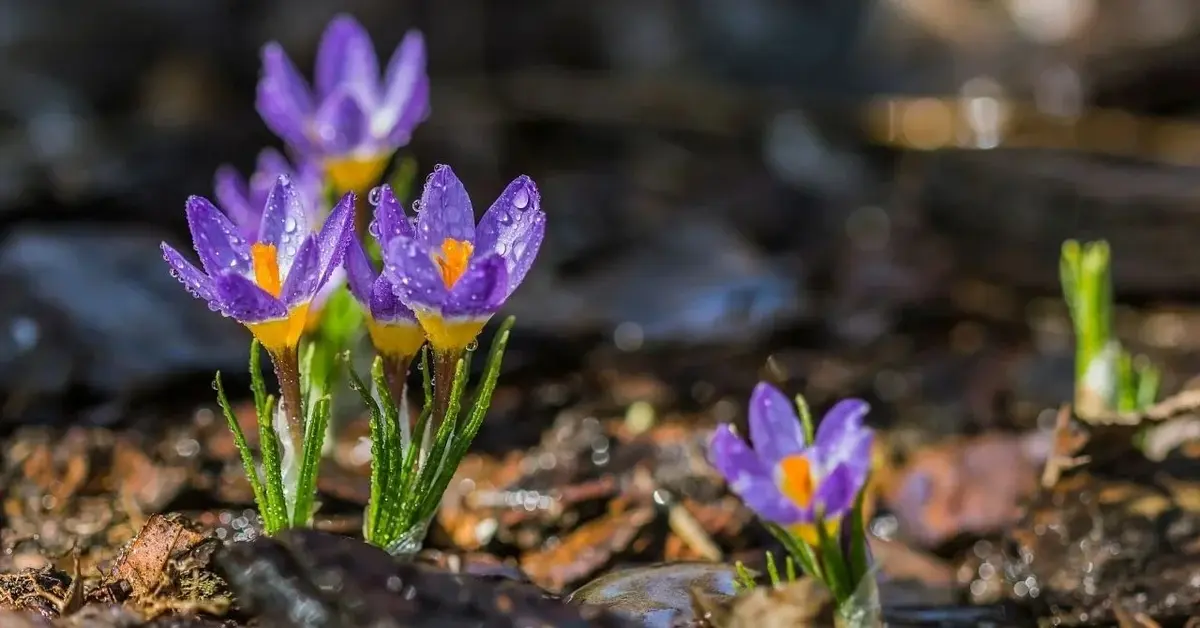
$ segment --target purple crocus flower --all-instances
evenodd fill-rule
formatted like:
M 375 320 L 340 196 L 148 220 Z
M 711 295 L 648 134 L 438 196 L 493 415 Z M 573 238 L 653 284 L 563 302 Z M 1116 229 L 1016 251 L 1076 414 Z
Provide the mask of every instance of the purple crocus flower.
M 190 196 L 186 204 L 188 224 L 203 271 L 190 263 L 176 249 L 163 242 L 162 250 L 174 276 L 196 297 L 206 300 L 211 308 L 246 325 L 267 350 L 277 355 L 295 349 L 305 328 L 308 311 L 314 297 L 342 262 L 353 229 L 354 195 L 348 192 L 335 207 L 317 233 L 310 225 L 310 214 L 289 178 L 282 174 L 267 195 L 259 228 L 253 238 L 247 238 L 230 219 L 208 200 L 198 196 Z
M 325 195 L 322 172 L 310 162 L 295 168 L 284 155 L 272 148 L 265 148 L 259 153 L 255 170 L 247 180 L 229 164 L 220 166 L 214 175 L 214 197 L 219 208 L 234 222 L 245 238 L 252 240 L 256 239 L 262 220 L 262 214 L 269 194 L 280 175 L 288 176 L 306 211 L 309 225 L 321 225 L 331 209 Z M 347 277 L 339 266 L 312 299 L 306 328 L 310 330 L 319 323 L 322 309 L 334 292 L 343 286 Z
M 366 313 L 366 325 L 374 347 L 382 356 L 406 360 L 412 358 L 424 343 L 425 337 L 414 313 L 399 300 L 391 280 L 374 270 L 362 244 L 357 238 L 352 238 L 345 257 L 345 267 L 351 291 Z M 390 186 L 380 186 L 374 221 L 369 230 L 381 240 L 396 236 L 414 237 L 413 227 Z
M 847 399 L 839 402 L 826 413 L 817 430 L 814 443 L 808 444 L 793 402 L 768 383 L 759 383 L 753 391 L 748 412 L 750 436 L 754 449 L 736 435 L 728 424 L 718 425 L 710 445 L 709 460 L 726 479 L 732 491 L 763 519 L 781 525 L 806 542 L 815 546 L 818 539 L 817 525 L 823 522 L 833 528 L 851 508 L 866 480 L 870 465 L 872 432 L 861 423 L 870 407 L 859 399 Z
M 257 91 L 257 109 L 269 128 L 306 158 L 319 162 L 337 189 L 363 193 L 377 182 L 392 153 L 409 142 L 412 131 L 429 115 L 429 84 L 423 38 L 418 31 L 409 31 L 390 59 L 381 84 L 379 64 L 371 39 L 361 24 L 348 15 L 340 15 L 329 24 L 321 40 L 316 57 L 313 90 L 308 85 L 278 42 L 267 43 L 262 52 L 263 68 Z
M 472 205 L 463 184 L 448 166 L 437 165 L 425 184 L 419 205 L 415 234 L 383 232 L 388 242 L 384 248 L 384 274 L 393 285 L 402 302 L 413 310 L 433 348 L 446 353 L 460 352 L 470 345 L 493 314 L 500 308 L 526 275 L 540 247 L 545 231 L 545 214 L 541 211 L 539 190 L 530 178 L 522 175 L 510 183 L 476 225 Z

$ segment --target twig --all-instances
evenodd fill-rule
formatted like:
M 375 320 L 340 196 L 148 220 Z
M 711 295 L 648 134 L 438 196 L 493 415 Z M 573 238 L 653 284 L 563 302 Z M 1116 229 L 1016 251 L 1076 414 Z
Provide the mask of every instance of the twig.
M 1075 456 L 1088 441 L 1088 435 L 1072 422 L 1071 415 L 1071 405 L 1063 404 L 1058 411 L 1053 436 L 1052 450 L 1047 458 L 1041 481 L 1043 489 L 1051 489 L 1059 480 L 1063 472 L 1079 466 L 1089 461 L 1089 456 Z
M 1159 402 L 1140 410 L 1125 412 L 1113 412 L 1095 413 L 1077 417 L 1085 423 L 1103 425 L 1137 425 L 1145 421 L 1156 422 L 1161 422 L 1195 412 L 1200 409 L 1200 389 L 1189 389 L 1180 392 Z

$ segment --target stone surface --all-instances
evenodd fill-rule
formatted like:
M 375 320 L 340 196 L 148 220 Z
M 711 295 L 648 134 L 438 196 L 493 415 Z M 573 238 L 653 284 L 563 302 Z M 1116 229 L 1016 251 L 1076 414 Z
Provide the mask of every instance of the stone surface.
M 584 585 L 569 595 L 567 600 L 573 603 L 597 606 L 628 617 L 650 627 L 666 627 L 696 619 L 694 612 L 693 592 L 697 591 L 707 598 L 725 599 L 734 595 L 734 580 L 736 573 L 732 566 L 718 563 L 693 562 L 689 563 L 674 563 L 624 569 L 608 573 Z

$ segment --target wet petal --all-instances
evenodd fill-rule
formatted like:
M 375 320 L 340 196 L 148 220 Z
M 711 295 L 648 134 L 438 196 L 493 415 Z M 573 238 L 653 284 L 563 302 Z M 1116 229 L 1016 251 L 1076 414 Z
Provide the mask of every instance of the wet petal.
M 343 14 L 334 18 L 326 29 L 321 39 L 315 61 L 314 85 L 317 98 L 322 100 L 341 86 L 348 86 L 374 98 L 380 78 L 378 60 L 371 38 L 363 26 L 351 16 Z
M 223 305 L 223 313 L 245 324 L 250 324 L 284 317 L 287 313 L 287 309 L 282 302 L 258 287 L 252 280 L 240 275 L 226 274 L 216 279 L 215 286 L 218 298 Z
M 280 300 L 290 309 L 298 304 L 311 300 L 323 282 L 320 254 L 316 236 L 312 234 L 303 241 L 296 254 L 280 290 Z
M 420 210 L 417 221 L 417 239 L 429 250 L 439 250 L 446 238 L 473 243 L 475 235 L 475 220 L 472 206 L 464 186 L 449 166 L 438 164 L 427 178 L 420 201 Z
M 380 276 L 373 284 L 369 299 L 369 311 L 375 320 L 385 323 L 400 321 L 415 323 L 416 319 L 412 311 L 402 303 L 395 293 L 395 287 L 386 277 Z
M 171 268 L 171 274 L 181 282 L 189 292 L 198 298 L 208 301 L 212 303 L 215 297 L 215 289 L 209 276 L 189 262 L 176 250 L 165 242 L 160 245 L 164 258 Z
M 769 471 L 745 442 L 734 434 L 728 425 L 718 425 L 710 443 L 708 457 L 710 462 L 725 478 L 731 491 L 737 495 L 753 510 L 766 520 L 785 525 L 796 523 L 803 519 L 804 512 L 790 501 L 778 490 Z
M 396 197 L 391 186 L 385 184 L 380 187 L 379 198 L 374 214 L 380 241 L 385 242 L 397 236 L 413 237 L 415 233 L 412 224 L 408 219 L 402 205 Z
M 279 266 L 282 273 L 287 273 L 299 246 L 311 231 L 307 212 L 289 176 L 280 175 L 268 195 L 262 217 L 258 241 L 275 246 L 279 254 Z
M 384 248 L 384 275 L 393 286 L 396 294 L 405 305 L 414 309 L 439 310 L 447 295 L 441 272 L 431 257 L 430 251 L 415 239 L 399 236 L 387 243 Z
M 348 283 L 351 292 L 359 303 L 365 305 L 369 304 L 374 284 L 377 277 L 365 250 L 357 237 L 351 237 L 345 252 L 343 265 L 346 270 Z
M 857 480 L 854 470 L 845 465 L 839 465 L 833 469 L 831 473 L 821 479 L 814 498 L 815 505 L 822 512 L 825 519 L 842 516 L 852 508 L 858 493 L 862 486 L 862 482 Z
M 748 411 L 749 419 L 750 437 L 756 451 L 766 466 L 774 468 L 786 457 L 800 453 L 804 450 L 804 436 L 802 427 L 792 401 L 770 384 L 763 382 L 757 385 L 752 394 Z
M 407 144 L 415 127 L 427 117 L 429 110 L 429 81 L 426 70 L 426 52 L 423 37 L 419 31 L 409 31 L 395 51 L 389 61 L 384 82 L 384 91 L 380 106 L 373 119 L 373 129 L 377 136 L 386 136 L 393 145 Z
M 269 128 L 288 143 L 303 151 L 310 150 L 311 145 L 305 131 L 307 122 L 313 111 L 313 102 L 307 84 L 281 46 L 274 41 L 264 46 L 262 53 L 262 74 L 257 85 L 256 108 Z
M 870 431 L 863 427 L 863 420 L 869 409 L 869 405 L 864 401 L 857 399 L 846 399 L 839 402 L 826 412 L 817 429 L 815 439 L 817 454 L 824 467 L 831 468 L 842 462 L 863 455 L 863 440 L 867 442 L 867 455 L 869 456 Z
M 220 208 L 232 221 L 236 225 L 243 236 L 249 239 L 256 237 L 260 221 L 262 205 L 255 206 L 251 199 L 250 192 L 246 181 L 231 165 L 221 165 L 214 174 L 214 194 L 216 202 Z
M 185 211 L 194 246 L 205 271 L 211 276 L 229 272 L 247 275 L 251 270 L 248 244 L 231 221 L 207 199 L 197 196 L 191 196 L 186 200 Z
M 369 121 L 357 96 L 350 90 L 344 87 L 339 89 L 323 102 L 315 117 L 313 124 L 316 136 L 324 153 L 331 156 L 347 154 L 362 146 L 369 138 Z
M 495 255 L 473 257 L 467 269 L 454 285 L 447 296 L 441 308 L 443 316 L 449 318 L 465 317 L 476 318 L 483 318 L 491 315 L 502 306 L 507 296 L 507 270 L 503 259 Z
M 354 235 L 354 228 L 356 196 L 348 191 L 335 206 L 326 220 L 317 237 L 317 243 L 319 248 L 320 278 L 321 283 L 327 282 L 332 271 L 343 264 L 346 249 Z
M 508 271 L 508 289 L 510 294 L 523 279 L 537 255 L 545 233 L 545 215 L 540 208 L 540 194 L 534 182 L 528 176 L 521 176 L 511 182 L 480 220 L 476 232 L 475 243 L 477 255 L 490 251 L 504 258 Z

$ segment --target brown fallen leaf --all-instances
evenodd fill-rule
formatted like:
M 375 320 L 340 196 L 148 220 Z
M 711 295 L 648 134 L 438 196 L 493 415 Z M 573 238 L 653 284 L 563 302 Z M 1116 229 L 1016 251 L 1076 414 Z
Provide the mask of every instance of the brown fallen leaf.
M 182 516 L 156 514 L 151 516 L 132 542 L 121 551 L 111 572 L 104 577 L 99 588 L 92 593 L 102 596 L 99 601 L 123 601 L 127 599 L 144 599 L 153 595 L 166 578 L 166 570 L 171 560 L 182 556 L 195 549 L 209 538 Z M 103 600 L 104 594 L 111 596 L 112 600 Z

